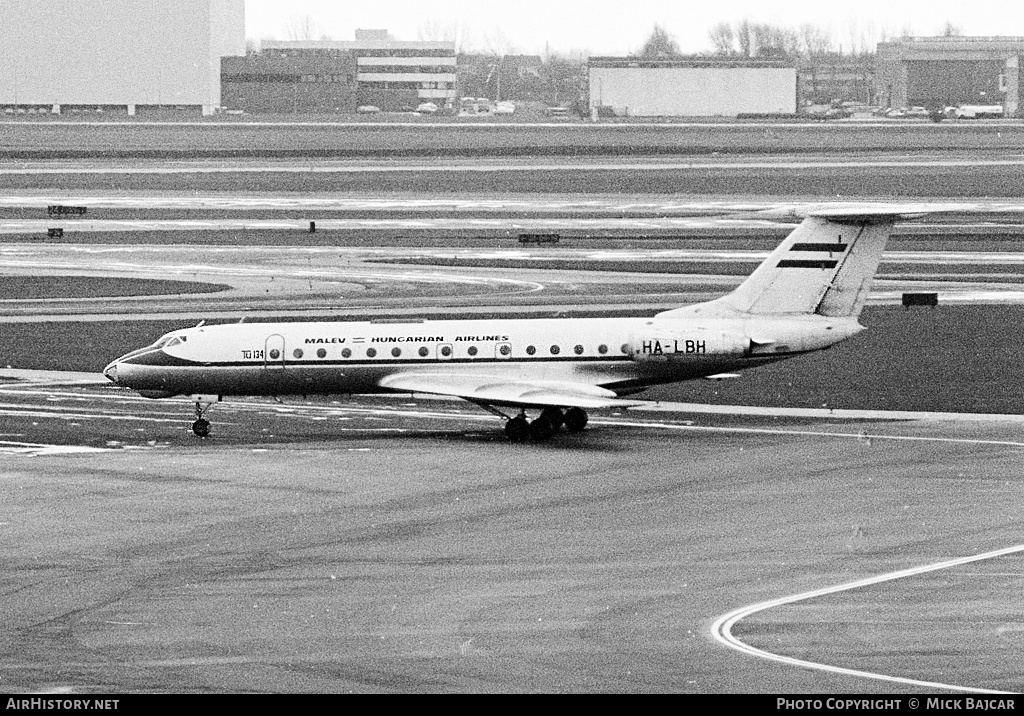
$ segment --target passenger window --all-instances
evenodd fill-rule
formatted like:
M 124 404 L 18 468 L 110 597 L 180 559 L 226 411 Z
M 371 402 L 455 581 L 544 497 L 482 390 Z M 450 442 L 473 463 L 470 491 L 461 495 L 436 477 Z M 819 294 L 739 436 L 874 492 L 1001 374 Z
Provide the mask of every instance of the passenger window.
M 429 353 L 429 352 L 428 348 L 424 346 L 420 348 L 418 352 L 419 356 L 423 357 L 427 357 Z
M 608 351 L 608 346 L 604 344 L 600 344 L 598 348 L 598 352 L 603 355 L 607 353 Z
M 502 356 L 508 356 L 512 353 L 510 345 L 500 345 L 499 351 Z
M 326 349 L 322 348 L 317 350 L 317 357 L 322 359 L 326 357 L 327 353 Z M 344 353 L 350 349 L 345 349 L 342 353 L 343 356 L 346 357 Z
M 560 349 L 558 345 L 553 345 L 550 347 L 550 351 L 552 355 L 557 355 L 560 353 Z
M 526 349 L 526 353 L 531 356 L 535 354 L 536 352 L 536 347 L 532 345 L 529 345 Z
M 269 357 L 270 359 L 275 360 L 279 359 L 281 354 L 279 350 L 277 349 L 272 349 L 269 353 Z
M 342 357 L 347 359 L 348 358 L 352 355 L 352 351 L 348 348 L 344 348 L 341 353 Z M 326 356 L 326 350 L 324 353 L 325 353 Z
M 377 353 L 375 349 L 373 348 L 368 348 L 366 353 L 367 357 L 371 358 L 375 357 Z
M 621 347 L 621 352 L 624 354 L 629 354 L 630 350 L 630 346 L 628 343 L 624 343 Z
M 584 351 L 584 347 L 581 345 L 576 345 L 574 348 L 574 352 L 578 355 L 582 355 Z
M 446 345 L 442 347 L 441 352 L 442 356 L 446 357 L 450 357 L 452 354 L 452 349 L 451 347 Z
M 302 349 L 296 349 L 293 351 L 293 355 L 295 359 L 300 359 L 302 358 L 304 354 Z
M 394 348 L 393 348 L 391 352 L 392 356 L 396 358 L 400 356 L 402 352 L 400 348 L 396 347 Z
M 468 349 L 468 354 L 471 356 L 476 356 L 478 352 L 478 350 L 476 346 L 470 346 Z

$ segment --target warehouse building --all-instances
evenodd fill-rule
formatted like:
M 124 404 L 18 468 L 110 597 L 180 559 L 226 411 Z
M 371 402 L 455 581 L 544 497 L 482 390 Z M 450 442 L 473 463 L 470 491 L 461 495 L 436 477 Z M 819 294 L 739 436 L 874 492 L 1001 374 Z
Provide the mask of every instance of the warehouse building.
M 221 64 L 222 100 L 227 109 L 255 113 L 317 113 L 352 112 L 357 105 L 357 69 L 354 54 L 338 50 L 326 50 L 313 53 L 268 50 L 264 52 L 244 57 L 224 57 Z
M 352 62 L 355 66 L 355 88 L 354 101 L 345 111 L 354 111 L 358 105 L 376 106 L 383 111 L 411 109 L 424 102 L 432 102 L 440 106 L 452 106 L 457 98 L 455 42 L 408 42 L 395 40 L 384 30 L 356 30 L 356 41 L 266 41 L 260 54 L 246 59 L 253 63 L 253 75 L 260 56 L 274 56 L 323 62 L 324 74 L 347 75 Z M 232 72 L 240 72 L 245 68 L 232 64 Z M 307 111 L 315 111 L 311 105 Z
M 49 111 L 115 109 L 134 114 L 140 107 L 190 107 L 211 115 L 220 105 L 220 64 L 222 56 L 245 54 L 244 0 L 177 0 L 173 3 L 157 3 L 147 0 L 7 0 L 0 26 L 0 106 L 9 111 Z
M 870 56 L 849 56 L 835 55 L 800 61 L 798 68 L 798 96 L 801 106 L 812 105 L 826 105 L 843 102 L 867 105 L 873 104 L 875 91 L 874 82 L 874 64 Z
M 1024 37 L 913 37 L 877 44 L 875 81 L 877 99 L 882 106 L 891 107 L 923 106 L 929 108 L 940 108 L 966 104 L 1003 105 L 1006 116 L 1019 116 L 1021 89 L 1020 61 L 1024 51 Z
M 599 113 L 607 110 L 625 116 L 711 116 L 734 117 L 741 115 L 793 115 L 796 110 L 796 69 L 793 63 L 749 61 L 681 60 L 603 57 L 592 57 L 588 63 L 590 107 Z

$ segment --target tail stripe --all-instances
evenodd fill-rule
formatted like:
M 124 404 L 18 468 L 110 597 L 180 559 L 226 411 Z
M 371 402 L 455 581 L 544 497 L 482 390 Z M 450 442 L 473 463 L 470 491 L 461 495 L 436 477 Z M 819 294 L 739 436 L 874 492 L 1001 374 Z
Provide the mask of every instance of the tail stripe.
M 849 245 L 844 243 L 794 243 L 790 249 L 791 251 L 804 252 L 816 252 L 843 253 L 848 249 Z
M 782 259 L 776 265 L 777 268 L 801 268 L 824 269 L 833 269 L 838 265 L 838 261 L 834 260 L 810 260 Z

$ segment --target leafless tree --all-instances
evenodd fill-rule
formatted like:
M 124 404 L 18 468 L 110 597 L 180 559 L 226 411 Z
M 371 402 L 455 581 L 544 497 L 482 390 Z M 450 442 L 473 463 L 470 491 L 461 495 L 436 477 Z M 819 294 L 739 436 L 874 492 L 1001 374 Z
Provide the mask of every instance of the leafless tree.
M 304 15 L 302 16 L 291 16 L 289 19 L 285 29 L 285 34 L 288 40 L 295 41 L 308 41 L 316 39 L 327 40 L 332 38 L 320 32 L 316 22 L 311 15 Z
M 721 55 L 731 55 L 736 53 L 735 47 L 736 35 L 731 24 L 724 22 L 720 22 L 713 27 L 709 32 L 709 37 L 712 43 L 715 53 Z
M 801 43 L 801 54 L 811 58 L 815 58 L 830 54 L 834 52 L 834 44 L 829 30 L 821 28 L 812 24 L 801 24 L 798 30 Z
M 945 37 L 953 37 L 962 36 L 962 27 L 954 24 L 951 21 L 947 20 L 940 31 L 940 34 Z
M 736 35 L 741 55 L 748 58 L 753 57 L 753 38 L 751 28 L 751 24 L 748 20 L 744 19 L 737 24 Z
M 751 26 L 755 41 L 754 56 L 761 58 L 793 58 L 799 54 L 799 35 L 795 30 L 786 27 L 764 23 L 753 23 Z
M 517 49 L 505 34 L 500 28 L 496 28 L 491 32 L 486 34 L 483 39 L 483 48 L 486 53 L 501 57 L 502 56 L 516 53 Z
M 677 42 L 664 28 L 659 25 L 655 25 L 650 35 L 639 52 L 640 57 L 668 57 L 679 56 L 681 53 Z
M 432 19 L 422 22 L 417 31 L 418 40 L 428 42 L 454 42 L 457 54 L 469 51 L 473 43 L 471 32 L 465 24 L 453 22 L 443 22 L 437 19 Z

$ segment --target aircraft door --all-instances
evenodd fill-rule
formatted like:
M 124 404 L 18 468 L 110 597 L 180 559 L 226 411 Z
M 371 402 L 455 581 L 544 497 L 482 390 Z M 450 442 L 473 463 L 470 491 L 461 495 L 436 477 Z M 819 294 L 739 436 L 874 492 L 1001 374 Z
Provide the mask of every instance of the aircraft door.
M 285 365 L 285 340 L 283 336 L 279 334 L 272 334 L 266 339 L 264 357 L 264 367 L 270 369 L 283 369 Z
M 512 354 L 512 347 L 510 343 L 506 342 L 496 343 L 495 350 L 495 357 L 500 360 L 506 360 L 510 358 Z
M 451 360 L 453 356 L 453 348 L 451 344 L 439 344 L 437 347 L 437 360 Z

